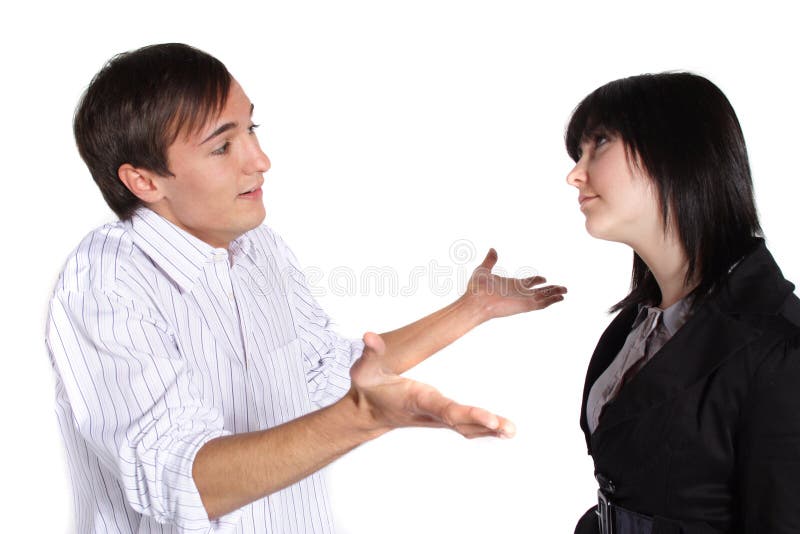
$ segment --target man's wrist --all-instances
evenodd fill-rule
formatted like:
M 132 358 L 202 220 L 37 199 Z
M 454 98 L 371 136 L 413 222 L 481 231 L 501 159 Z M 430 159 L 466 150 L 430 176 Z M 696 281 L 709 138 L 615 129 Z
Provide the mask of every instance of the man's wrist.
M 463 314 L 463 318 L 469 330 L 487 321 L 492 318 L 492 311 L 490 307 L 479 294 L 474 293 L 468 290 L 452 304 Z
M 381 419 L 380 414 L 375 411 L 368 401 L 365 395 L 353 386 L 342 399 L 336 403 L 340 411 L 344 424 L 351 428 L 359 437 L 359 441 L 370 441 L 384 434 L 393 429 L 389 423 Z

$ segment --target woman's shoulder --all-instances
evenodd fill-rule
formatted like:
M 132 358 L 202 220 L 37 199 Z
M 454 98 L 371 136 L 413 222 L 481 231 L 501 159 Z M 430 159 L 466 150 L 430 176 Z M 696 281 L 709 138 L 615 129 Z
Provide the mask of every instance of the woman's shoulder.
M 718 283 L 702 301 L 707 301 L 718 311 L 745 323 L 768 329 L 772 327 L 782 331 L 800 330 L 800 301 L 794 293 L 795 286 L 783 276 L 782 272 L 763 240 L 758 240 L 755 247 L 731 268 L 727 275 Z
M 793 293 L 789 295 L 781 308 L 780 316 L 800 330 L 800 298 L 798 298 L 796 294 Z
M 772 314 L 751 314 L 741 318 L 758 334 L 749 345 L 746 351 L 751 369 L 751 385 L 755 387 L 754 391 L 784 389 L 794 395 L 800 382 L 800 299 L 792 293 L 787 295 L 781 306 Z

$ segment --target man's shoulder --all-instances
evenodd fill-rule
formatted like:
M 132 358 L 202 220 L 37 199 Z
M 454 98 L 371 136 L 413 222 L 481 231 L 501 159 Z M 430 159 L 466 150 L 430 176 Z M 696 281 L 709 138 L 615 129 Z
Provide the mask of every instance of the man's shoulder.
M 267 250 L 281 246 L 285 246 L 285 244 L 280 236 L 276 231 L 266 224 L 262 224 L 257 227 L 247 232 L 247 236 L 252 240 L 254 245 L 261 249 L 267 249 Z
M 118 281 L 125 271 L 125 264 L 131 262 L 134 248 L 129 224 L 123 221 L 115 221 L 104 225 L 88 233 L 68 256 L 56 286 L 56 291 L 73 292 L 85 292 L 93 290 L 113 291 Z
M 247 236 L 251 241 L 255 249 L 266 257 L 279 262 L 288 261 L 290 264 L 296 261 L 291 250 L 279 233 L 266 224 L 262 224 L 256 228 L 247 232 Z

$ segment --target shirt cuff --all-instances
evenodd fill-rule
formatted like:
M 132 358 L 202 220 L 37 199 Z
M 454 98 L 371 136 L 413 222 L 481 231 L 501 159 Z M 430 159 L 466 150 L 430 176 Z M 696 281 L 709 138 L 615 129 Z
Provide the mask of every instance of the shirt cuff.
M 205 532 L 219 534 L 235 532 L 239 526 L 242 510 L 238 509 L 219 518 L 209 519 L 192 475 L 193 464 L 196 456 L 203 445 L 215 438 L 232 434 L 225 430 L 218 430 L 193 435 L 176 441 L 175 445 L 169 449 L 163 473 L 163 483 L 165 502 L 173 517 L 172 521 L 184 531 L 191 532 Z

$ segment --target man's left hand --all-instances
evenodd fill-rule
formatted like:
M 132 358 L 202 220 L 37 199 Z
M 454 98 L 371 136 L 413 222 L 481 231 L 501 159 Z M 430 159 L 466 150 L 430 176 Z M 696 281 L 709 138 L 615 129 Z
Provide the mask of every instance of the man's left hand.
M 566 287 L 553 285 L 535 287 L 547 282 L 543 276 L 536 276 L 520 279 L 500 276 L 491 272 L 497 261 L 498 257 L 496 250 L 491 248 L 482 263 L 474 270 L 462 299 L 473 300 L 480 304 L 480 308 L 486 315 L 485 319 L 497 318 L 545 308 L 564 299 L 564 295 L 567 291 Z

